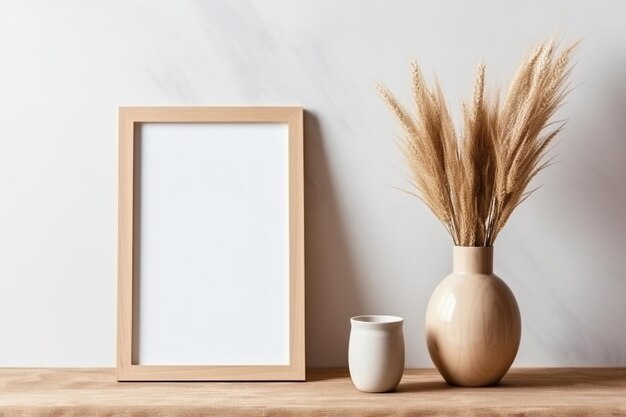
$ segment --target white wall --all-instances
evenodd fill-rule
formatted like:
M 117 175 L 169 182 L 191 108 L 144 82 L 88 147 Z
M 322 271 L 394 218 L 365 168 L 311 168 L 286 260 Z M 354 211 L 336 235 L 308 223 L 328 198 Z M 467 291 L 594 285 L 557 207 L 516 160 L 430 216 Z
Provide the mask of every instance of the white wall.
M 364 312 L 404 315 L 409 366 L 430 366 L 423 337 L 424 310 L 430 293 L 451 267 L 451 242 L 438 222 L 417 200 L 393 188 L 405 186 L 403 162 L 393 140 L 399 129 L 372 87 L 379 80 L 409 100 L 408 62 L 417 57 L 428 74 L 436 71 L 457 114 L 461 97 L 468 97 L 478 59 L 485 58 L 490 82 L 505 85 L 524 53 L 538 41 L 560 30 L 567 42 L 584 36 L 574 77 L 576 88 L 559 116 L 571 119 L 558 145 L 559 163 L 540 176 L 544 187 L 517 211 L 496 244 L 496 269 L 517 295 L 523 317 L 523 338 L 516 365 L 626 365 L 626 107 L 626 3 L 619 1 L 446 1 L 186 1 L 121 0 L 92 2 L 3 0 L 0 9 L 0 366 L 113 366 L 115 352 L 117 106 L 124 105 L 301 105 L 306 108 L 307 356 L 309 365 L 345 365 L 349 316 Z

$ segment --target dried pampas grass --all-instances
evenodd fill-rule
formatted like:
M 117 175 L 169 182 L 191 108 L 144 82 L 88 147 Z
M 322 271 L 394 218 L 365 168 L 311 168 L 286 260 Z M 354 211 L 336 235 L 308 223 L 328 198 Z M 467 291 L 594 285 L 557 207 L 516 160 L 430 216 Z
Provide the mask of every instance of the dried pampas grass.
M 499 92 L 490 97 L 485 94 L 485 66 L 481 63 L 478 68 L 472 102 L 463 106 L 463 131 L 457 134 L 440 86 L 436 80 L 432 87 L 426 82 L 417 63 L 411 65 L 413 92 L 416 111 L 413 115 L 403 107 L 387 88 L 378 85 L 378 90 L 401 124 L 403 132 L 403 150 L 409 165 L 417 195 L 432 211 L 446 228 L 457 246 L 491 246 L 516 207 L 536 190 L 528 190 L 530 181 L 551 162 L 545 158 L 549 146 L 566 122 L 549 122 L 569 91 L 568 79 L 572 69 L 570 62 L 577 42 L 557 53 L 558 46 L 552 39 L 539 45 L 522 63 L 502 100 Z

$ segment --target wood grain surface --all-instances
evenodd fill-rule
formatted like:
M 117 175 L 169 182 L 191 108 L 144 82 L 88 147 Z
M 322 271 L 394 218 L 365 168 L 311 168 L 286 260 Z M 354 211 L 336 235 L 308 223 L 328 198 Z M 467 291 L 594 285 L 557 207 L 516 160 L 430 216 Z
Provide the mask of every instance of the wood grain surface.
M 368 394 L 359 392 L 353 387 L 346 369 L 308 370 L 308 382 L 116 382 L 114 369 L 28 369 L 6 368 L 0 370 L 0 416 L 7 416 L 245 416 L 257 415 L 272 416 L 493 416 L 501 415 L 548 416 L 597 416 L 626 415 L 626 369 L 555 368 L 551 369 L 513 369 L 497 386 L 485 388 L 457 388 L 446 385 L 435 370 L 407 370 L 396 392 L 381 394 Z

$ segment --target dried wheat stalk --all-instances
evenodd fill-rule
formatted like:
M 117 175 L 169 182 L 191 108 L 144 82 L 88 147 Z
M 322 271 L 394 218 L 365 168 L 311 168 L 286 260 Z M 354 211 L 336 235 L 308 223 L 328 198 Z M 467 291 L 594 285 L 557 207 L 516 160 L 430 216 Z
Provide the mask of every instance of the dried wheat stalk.
M 377 86 L 380 93 L 400 122 L 403 132 L 403 150 L 409 165 L 417 195 L 433 212 L 450 233 L 456 246 L 491 246 L 515 208 L 535 190 L 528 190 L 529 183 L 551 160 L 544 160 L 550 144 L 564 126 L 564 122 L 548 123 L 569 91 L 568 79 L 572 69 L 570 62 L 577 42 L 559 52 L 553 40 L 541 44 L 527 57 L 518 70 L 501 102 L 499 92 L 488 98 L 485 93 L 485 65 L 479 64 L 471 105 L 463 105 L 463 128 L 458 137 L 440 86 L 436 80 L 432 87 L 426 82 L 417 63 L 412 63 L 411 72 L 416 113 L 412 116 L 384 86 Z

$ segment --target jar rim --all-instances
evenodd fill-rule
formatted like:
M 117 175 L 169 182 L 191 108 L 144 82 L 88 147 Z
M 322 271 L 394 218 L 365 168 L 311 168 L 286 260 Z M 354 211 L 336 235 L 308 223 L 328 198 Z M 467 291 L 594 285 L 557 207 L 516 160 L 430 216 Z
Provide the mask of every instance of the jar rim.
M 405 320 L 402 317 L 390 315 L 361 315 L 355 316 L 349 320 L 353 323 L 358 323 L 367 325 L 369 324 L 373 325 L 380 324 L 388 324 L 401 323 Z

